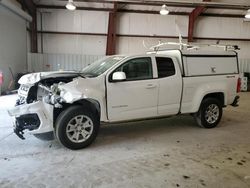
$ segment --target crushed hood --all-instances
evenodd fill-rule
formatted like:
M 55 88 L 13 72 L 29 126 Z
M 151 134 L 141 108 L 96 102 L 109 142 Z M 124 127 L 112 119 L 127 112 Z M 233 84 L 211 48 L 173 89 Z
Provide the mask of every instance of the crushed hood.
M 25 84 L 32 85 L 40 81 L 41 80 L 49 78 L 64 77 L 76 76 L 80 73 L 78 73 L 74 71 L 54 71 L 52 72 L 43 72 L 33 73 L 27 74 L 21 77 L 18 82 L 20 84 Z

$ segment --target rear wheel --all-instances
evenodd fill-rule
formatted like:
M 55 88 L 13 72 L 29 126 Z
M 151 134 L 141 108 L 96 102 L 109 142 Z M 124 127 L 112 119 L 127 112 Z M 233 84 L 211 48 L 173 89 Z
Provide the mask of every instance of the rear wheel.
M 97 135 L 99 128 L 99 124 L 100 126 L 98 115 L 91 111 L 91 110 L 81 106 L 73 106 L 68 108 L 59 115 L 56 122 L 56 136 L 60 143 L 66 147 L 70 149 L 81 149 L 86 147 L 92 143 L 95 139 Z
M 223 111 L 222 110 L 222 105 L 220 101 L 214 98 L 207 98 L 202 101 L 199 111 L 194 115 L 196 121 L 199 126 L 206 128 L 213 128 L 217 126 L 221 119 Z

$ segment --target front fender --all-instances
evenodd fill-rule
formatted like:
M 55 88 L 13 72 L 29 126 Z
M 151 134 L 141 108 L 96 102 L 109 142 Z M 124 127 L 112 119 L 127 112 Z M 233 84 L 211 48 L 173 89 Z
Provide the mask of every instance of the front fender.
M 60 91 L 60 96 L 63 100 L 65 103 L 72 104 L 82 100 L 87 100 L 91 102 L 96 101 L 100 106 L 101 112 L 100 110 L 100 115 L 101 121 L 105 121 L 107 120 L 106 111 L 106 104 L 105 87 L 104 80 L 101 79 L 103 78 L 92 78 L 88 79 L 82 78 L 78 78 L 73 81 L 69 83 L 62 85 L 59 86 Z

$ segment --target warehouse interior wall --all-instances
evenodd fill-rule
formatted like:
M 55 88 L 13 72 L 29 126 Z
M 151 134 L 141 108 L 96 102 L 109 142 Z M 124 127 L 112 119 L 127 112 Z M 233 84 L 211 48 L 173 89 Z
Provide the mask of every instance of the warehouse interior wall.
M 4 80 L 1 90 L 3 91 L 7 90 L 10 84 L 12 77 L 9 68 L 12 70 L 15 77 L 17 73 L 25 72 L 27 69 L 27 52 L 26 25 L 26 21 L 22 18 L 12 12 L 8 9 L 0 5 L 0 70 L 3 74 Z M 10 89 L 13 89 L 14 85 L 12 84 Z
M 78 55 L 92 56 L 96 56 L 95 60 L 105 55 L 106 51 L 107 36 L 109 13 L 104 11 L 88 11 L 78 10 L 74 11 L 50 9 L 38 9 L 37 20 L 38 31 L 43 31 L 43 34 L 38 33 L 38 46 L 39 52 L 46 55 L 43 59 L 43 64 L 50 64 L 54 71 L 58 61 L 47 61 L 46 56 L 58 56 L 57 60 L 63 57 L 67 58 L 74 53 L 77 60 Z M 171 15 L 163 16 L 159 14 L 125 13 L 118 13 L 116 33 L 117 31 L 116 48 L 116 54 L 132 54 L 145 53 L 150 47 L 159 43 L 159 41 L 164 42 L 179 42 L 178 37 L 179 33 L 185 38 L 188 34 L 188 16 L 182 15 Z M 250 39 L 250 22 L 246 22 L 243 18 L 213 17 L 199 16 L 194 32 L 194 37 L 207 38 L 228 38 L 233 40 L 194 40 L 198 43 L 215 44 L 218 42 L 222 45 L 224 44 L 231 45 L 237 45 L 242 49 L 238 52 L 240 61 L 247 65 L 250 73 L 250 40 L 245 41 L 236 39 Z M 30 64 L 36 64 L 41 61 L 41 57 L 34 54 L 30 59 L 36 62 L 30 62 Z M 221 48 L 208 48 L 208 50 L 224 50 Z M 168 49 L 178 48 L 178 46 L 167 46 Z M 66 59 L 62 62 L 72 62 Z M 188 42 L 184 38 L 183 43 Z M 89 59 L 88 56 L 81 59 Z M 89 64 L 89 61 L 82 64 Z M 74 69 L 73 66 L 67 68 Z M 80 66 L 81 62 L 76 64 Z M 37 66 L 33 69 L 37 70 Z M 88 32 L 92 35 L 87 35 Z M 47 70 L 45 67 L 43 70 Z M 66 56 L 61 55 L 66 54 Z
M 107 33 L 108 29 L 109 12 L 105 11 L 85 11 L 81 10 L 71 11 L 58 9 L 38 9 L 37 14 L 37 28 L 39 32 L 38 37 L 38 54 L 30 54 L 30 35 L 26 29 L 28 25 L 26 21 L 6 8 L 0 5 L 0 70 L 4 75 L 4 82 L 2 86 L 2 91 L 7 89 L 11 80 L 10 67 L 15 75 L 20 72 L 33 71 L 42 71 L 55 70 L 62 68 L 73 70 L 78 69 L 89 64 L 93 61 L 102 57 L 106 54 Z M 158 14 L 124 13 L 119 12 L 117 19 L 116 30 L 118 35 L 116 41 L 116 54 L 132 54 L 145 53 L 152 46 L 162 42 L 178 42 L 177 38 L 179 33 L 184 37 L 187 37 L 188 25 L 188 16 L 182 15 L 171 15 L 163 16 Z M 213 17 L 199 16 L 194 32 L 194 37 L 207 38 L 227 38 L 233 40 L 220 40 L 218 44 L 232 44 L 237 45 L 242 49 L 238 51 L 240 62 L 244 62 L 244 67 L 250 71 L 250 22 L 246 22 L 243 18 Z M 194 40 L 198 43 L 214 44 L 218 42 L 217 40 Z M 178 46 L 169 46 L 168 49 L 178 48 Z M 185 38 L 182 42 L 188 42 Z M 60 60 L 62 63 L 58 66 Z M 13 0 L 9 1 L 17 3 Z M 245 41 L 241 39 L 249 39 Z M 68 65 L 72 63 L 72 66 Z
M 92 33 L 103 34 L 107 33 L 108 23 L 108 12 L 86 11 L 77 11 L 53 10 L 38 10 L 37 19 L 37 23 L 38 31 L 46 31 L 65 32 Z M 62 34 L 58 35 L 50 34 L 42 34 L 43 43 L 41 46 L 41 34 L 38 34 L 38 46 L 39 52 L 47 53 L 62 54 L 76 54 L 99 55 L 104 55 L 106 52 L 106 36 L 72 35 L 68 35 Z M 42 26 L 41 23 L 41 18 L 42 20 Z M 43 46 L 43 49 L 40 47 Z
M 163 41 L 173 41 L 178 42 L 178 39 L 154 38 L 158 36 L 178 36 L 179 30 L 182 36 L 187 36 L 188 26 L 188 16 L 180 15 L 171 15 L 163 16 L 156 14 L 118 13 L 117 32 L 118 35 L 122 35 L 122 37 L 117 37 L 117 53 L 130 54 L 139 52 L 143 53 L 147 50 L 143 44 L 143 42 L 149 45 L 157 44 L 159 40 Z M 41 10 L 43 19 L 43 25 L 41 29 L 40 19 L 38 17 L 38 30 L 60 32 L 87 33 L 106 34 L 108 26 L 108 12 L 94 11 L 84 11 L 78 10 L 74 11 L 60 10 L 45 10 Z M 53 34 L 43 34 L 43 53 L 59 53 L 99 55 L 104 55 L 106 48 L 106 36 L 71 35 Z M 202 16 L 198 19 L 194 34 L 195 37 L 213 38 L 244 38 L 250 39 L 250 22 L 245 22 L 242 18 L 210 17 Z M 219 44 L 237 44 L 241 46 L 240 58 L 250 58 L 248 50 L 250 46 L 250 42 L 239 41 L 231 40 L 227 41 L 223 40 Z M 215 40 L 199 40 L 198 42 L 204 43 L 208 42 L 214 44 L 218 41 Z M 145 37 L 129 37 L 129 35 L 136 35 L 147 36 Z

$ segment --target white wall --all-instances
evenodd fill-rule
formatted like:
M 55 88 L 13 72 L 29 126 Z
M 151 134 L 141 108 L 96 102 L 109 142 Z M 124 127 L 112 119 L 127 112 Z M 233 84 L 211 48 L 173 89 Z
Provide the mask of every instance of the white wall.
M 28 70 L 32 72 L 51 71 L 68 70 L 79 71 L 81 70 L 88 65 L 101 58 L 103 58 L 103 56 L 99 55 L 93 55 L 73 54 L 47 54 L 29 53 L 28 56 L 28 62 L 29 62 L 28 66 Z
M 53 11 L 42 11 L 43 25 L 42 30 L 45 31 L 73 32 L 86 33 L 107 33 L 108 23 L 108 12 L 81 11 L 77 10 L 75 11 L 55 10 Z M 50 34 L 43 34 L 43 53 L 74 54 L 102 55 L 104 55 L 106 51 L 106 36 L 96 36 L 74 35 L 66 35 L 62 34 L 58 35 Z M 38 15 L 38 30 L 41 30 L 40 17 L 40 12 Z M 41 52 L 41 36 L 39 33 L 38 37 L 39 41 L 39 49 Z
M 15 73 L 23 72 L 27 70 L 27 63 L 26 59 L 27 55 L 27 51 L 26 30 L 26 21 L 21 18 L 1 5 L 0 6 L 0 71 L 2 71 L 4 75 L 4 83 L 2 87 L 2 91 L 6 90 L 9 84 L 11 77 L 9 69 L 10 66 L 15 75 L 17 74 Z
M 117 20 L 117 33 L 123 35 L 140 35 L 151 36 L 153 37 L 118 37 L 116 52 L 119 54 L 128 54 L 143 53 L 149 50 L 142 44 L 144 43 L 148 47 L 158 44 L 159 41 L 164 42 L 178 42 L 178 39 L 168 38 L 154 38 L 153 36 L 178 36 L 179 31 L 182 36 L 187 36 L 188 28 L 188 16 L 181 16 L 171 15 L 163 16 L 156 14 L 119 13 Z M 108 27 L 108 12 L 92 11 L 85 11 L 77 10 L 72 12 L 65 10 L 46 10 L 42 9 L 41 11 L 43 16 L 43 26 L 42 30 L 47 31 L 91 33 L 107 33 Z M 80 54 L 101 56 L 106 54 L 106 36 L 92 36 L 60 34 L 61 35 L 51 34 L 43 34 L 43 51 L 47 54 Z M 245 22 L 240 18 L 214 17 L 206 17 L 202 16 L 198 18 L 194 33 L 194 37 L 227 38 L 246 38 L 250 39 L 250 22 Z M 222 40 L 219 44 L 234 44 L 240 46 L 239 57 L 242 62 L 250 64 L 250 42 L 246 41 Z M 217 40 L 197 40 L 198 43 L 215 44 Z M 38 14 L 38 28 L 40 31 L 40 14 Z M 39 34 L 39 50 L 41 45 L 40 36 Z M 167 48 L 178 48 L 178 46 L 170 46 Z
M 194 34 L 197 37 L 205 37 L 234 38 L 249 38 L 250 40 L 250 22 L 245 22 L 244 19 L 238 18 L 218 17 L 203 17 L 199 17 L 197 21 L 197 25 Z
M 178 24 L 182 35 L 185 36 L 187 35 L 188 20 L 188 16 L 176 16 L 174 15 L 162 16 L 159 14 L 148 14 L 126 13 L 119 13 L 118 18 L 117 33 L 122 34 L 132 34 L 147 35 L 174 36 L 172 35 L 177 36 L 176 23 Z
M 67 35 L 61 34 L 59 35 L 43 34 L 43 51 L 44 53 L 65 54 L 78 54 L 99 55 L 104 55 L 106 52 L 106 37 L 102 36 L 93 36 L 73 35 Z M 40 35 L 38 35 L 39 39 L 39 43 L 40 41 Z
M 176 22 L 182 35 L 183 36 L 187 36 L 188 26 L 188 16 L 176 16 L 172 15 L 164 16 L 153 14 L 120 13 L 119 13 L 117 25 L 117 33 L 125 35 L 139 35 L 162 36 L 178 36 L 178 31 L 176 28 Z M 108 21 L 108 12 L 92 11 L 84 11 L 78 10 L 73 12 L 65 10 L 43 10 L 43 30 L 49 31 L 70 32 L 106 33 L 107 33 Z M 44 36 L 44 53 L 72 53 L 104 55 L 106 48 L 106 36 L 89 36 L 59 35 L 49 34 Z M 197 25 L 193 36 L 200 37 L 237 38 L 250 38 L 250 22 L 243 22 L 243 19 L 239 18 L 211 17 L 206 17 L 202 16 L 197 21 Z M 135 53 L 146 51 L 142 44 L 143 40 L 150 44 L 156 44 L 159 40 L 166 41 L 179 41 L 175 39 L 141 38 L 127 37 L 118 37 L 117 44 L 117 53 Z M 250 53 L 248 52 L 250 48 L 250 42 L 226 41 L 221 41 L 222 44 L 239 44 L 241 48 L 240 57 L 243 58 L 250 58 Z M 207 41 L 210 43 L 214 43 L 217 41 Z M 200 40 L 199 42 L 208 42 Z M 38 23 L 38 27 L 40 27 L 40 23 Z
M 144 14 L 127 13 L 120 15 L 118 30 L 118 34 L 136 34 L 145 35 L 178 36 L 178 30 L 175 25 L 177 24 L 182 35 L 183 36 L 187 36 L 188 26 L 188 16 L 167 16 Z M 207 17 L 201 16 L 197 21 L 194 33 L 194 37 L 227 38 L 246 38 L 250 39 L 250 22 L 245 22 L 240 18 L 211 17 Z M 142 52 L 146 51 L 142 44 L 143 40 L 147 43 L 152 45 L 157 44 L 159 40 L 163 41 L 172 41 L 176 42 L 179 40 L 177 39 L 142 38 L 120 37 L 118 40 L 118 53 L 123 53 Z M 243 59 L 250 59 L 250 41 L 229 41 L 220 41 L 220 44 L 236 44 L 240 46 L 239 57 Z M 215 44 L 217 42 L 214 40 L 198 40 L 194 42 L 211 44 Z

